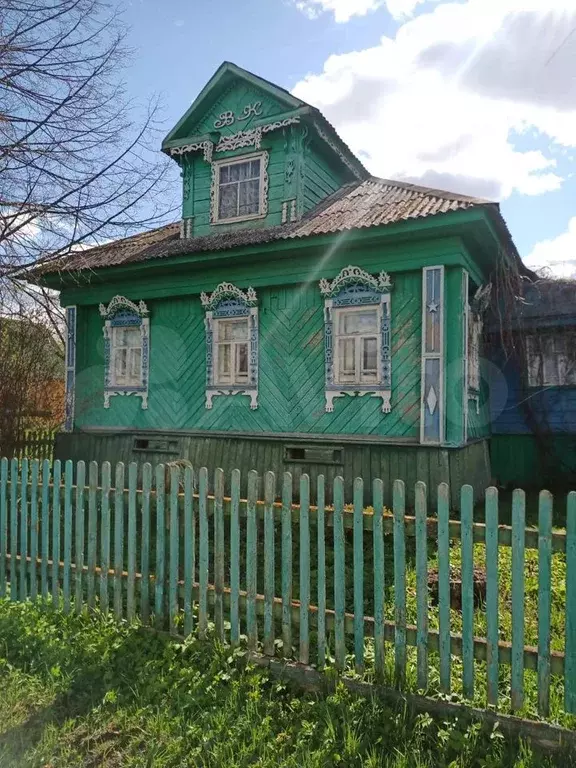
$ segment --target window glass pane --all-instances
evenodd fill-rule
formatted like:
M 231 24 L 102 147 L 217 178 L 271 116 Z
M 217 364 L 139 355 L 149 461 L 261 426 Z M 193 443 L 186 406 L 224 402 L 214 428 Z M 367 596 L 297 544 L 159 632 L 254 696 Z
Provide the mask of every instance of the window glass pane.
M 347 335 L 359 333 L 377 332 L 377 310 L 368 310 L 363 311 L 345 312 L 341 314 L 340 333 L 343 335 Z
M 230 375 L 231 369 L 231 344 L 220 344 L 218 347 L 218 373 L 219 377 L 225 377 Z
M 250 166 L 250 177 L 253 178 L 258 178 L 260 174 L 260 159 L 255 160 L 251 161 Z
M 245 164 L 237 164 L 229 165 L 229 181 L 234 182 L 238 181 L 242 178 L 244 178 L 243 171 Z
M 218 337 L 220 341 L 242 341 L 248 339 L 248 319 L 235 321 L 225 320 L 218 320 Z
M 226 183 L 230 180 L 229 175 L 229 170 L 230 166 L 221 166 L 220 169 L 220 183 Z
M 233 218 L 233 217 L 237 216 L 237 203 L 238 187 L 234 184 L 221 186 L 219 192 L 219 206 L 218 215 L 219 219 Z
M 340 373 L 345 376 L 354 376 L 355 372 L 355 339 L 339 339 L 339 365 Z
M 122 379 L 126 376 L 127 366 L 127 349 L 117 349 L 115 353 L 115 367 L 114 372 L 117 380 Z
M 377 368 L 377 338 L 363 338 L 362 367 L 364 372 L 376 372 Z
M 248 343 L 241 343 L 236 345 L 237 355 L 237 374 L 248 374 Z
M 131 361 L 129 374 L 132 379 L 139 382 L 141 375 L 141 348 L 136 348 L 131 350 Z
M 247 215 L 259 213 L 260 206 L 259 201 L 259 192 L 260 184 L 259 179 L 256 180 L 244 182 L 239 185 L 239 194 L 238 215 Z

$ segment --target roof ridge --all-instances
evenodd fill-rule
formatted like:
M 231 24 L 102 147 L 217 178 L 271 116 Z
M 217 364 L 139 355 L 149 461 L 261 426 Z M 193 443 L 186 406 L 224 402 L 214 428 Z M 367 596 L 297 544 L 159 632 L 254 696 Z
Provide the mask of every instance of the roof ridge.
M 488 205 L 498 205 L 498 201 L 458 193 L 431 187 L 428 187 L 404 181 L 384 178 L 371 175 L 367 181 L 374 181 L 387 184 L 388 185 L 445 199 L 459 201 Z

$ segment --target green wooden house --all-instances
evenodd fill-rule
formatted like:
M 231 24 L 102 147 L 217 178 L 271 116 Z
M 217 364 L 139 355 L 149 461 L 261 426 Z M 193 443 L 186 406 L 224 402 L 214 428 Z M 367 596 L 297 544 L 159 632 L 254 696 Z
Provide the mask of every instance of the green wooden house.
M 391 480 L 449 482 L 454 490 L 467 481 L 479 492 L 490 480 L 488 407 L 480 376 L 481 315 L 474 303 L 500 259 L 519 259 L 496 203 L 373 177 L 318 110 L 271 83 L 230 63 L 223 64 L 163 142 L 162 149 L 180 166 L 182 181 L 182 221 L 45 264 L 40 281 L 60 291 L 68 319 L 66 431 L 59 435 L 55 452 L 59 458 L 161 462 L 187 457 L 197 466 L 249 469 L 311 474 L 312 486 L 318 474 L 344 476 L 348 494 L 355 476 L 384 478 L 389 500 Z

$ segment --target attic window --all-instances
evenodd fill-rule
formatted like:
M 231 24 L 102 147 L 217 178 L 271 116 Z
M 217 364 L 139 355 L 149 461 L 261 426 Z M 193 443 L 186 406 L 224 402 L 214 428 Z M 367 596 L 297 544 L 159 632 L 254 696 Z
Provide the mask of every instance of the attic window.
M 267 214 L 267 196 L 268 186 L 267 165 L 268 157 L 267 153 L 263 152 L 234 159 L 227 159 L 214 162 L 212 166 L 212 187 L 211 191 L 212 205 L 212 223 L 230 223 L 262 217 Z

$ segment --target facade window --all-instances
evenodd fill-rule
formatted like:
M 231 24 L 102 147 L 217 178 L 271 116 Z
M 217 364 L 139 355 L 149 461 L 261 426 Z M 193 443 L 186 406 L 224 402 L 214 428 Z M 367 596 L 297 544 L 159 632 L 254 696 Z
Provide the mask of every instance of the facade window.
M 112 327 L 111 352 L 111 383 L 115 386 L 142 386 L 142 337 L 141 330 L 139 326 Z
M 248 318 L 230 320 L 226 319 L 217 319 L 213 321 L 215 356 L 215 370 L 214 383 L 218 385 L 233 384 L 246 384 L 249 380 L 249 323 Z
M 149 355 L 150 343 L 148 310 L 146 305 L 142 300 L 137 304 L 122 296 L 115 296 L 107 306 L 100 304 L 99 311 L 105 322 L 103 331 L 104 337 L 104 408 L 110 408 L 110 397 L 114 395 L 136 395 L 142 398 L 142 409 L 147 408 L 149 371 Z
M 555 332 L 527 336 L 526 341 L 528 380 L 529 386 L 576 386 L 576 355 L 573 342 L 566 334 Z
M 212 162 L 212 223 L 227 223 L 261 217 L 267 214 L 267 203 L 268 181 L 267 170 L 268 154 L 264 152 L 253 155 L 232 160 L 228 159 Z
M 258 313 L 256 292 L 251 288 L 243 291 L 231 283 L 221 283 L 211 294 L 201 293 L 202 305 L 206 311 L 206 409 L 212 409 L 214 397 L 226 395 L 248 395 L 250 399 L 250 408 L 255 409 L 258 404 Z
M 382 398 L 382 412 L 387 413 L 391 410 L 391 353 L 390 330 L 390 297 L 391 285 L 389 276 L 382 271 L 376 278 L 355 265 L 343 269 L 333 281 L 320 280 L 320 292 L 325 298 L 324 316 L 325 322 L 325 382 L 326 412 L 334 411 L 334 399 L 346 395 L 364 396 L 369 395 Z
M 379 307 L 374 308 L 344 309 L 334 310 L 336 360 L 335 371 L 335 384 L 371 384 L 379 382 L 379 358 L 380 334 Z

